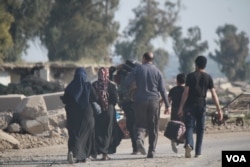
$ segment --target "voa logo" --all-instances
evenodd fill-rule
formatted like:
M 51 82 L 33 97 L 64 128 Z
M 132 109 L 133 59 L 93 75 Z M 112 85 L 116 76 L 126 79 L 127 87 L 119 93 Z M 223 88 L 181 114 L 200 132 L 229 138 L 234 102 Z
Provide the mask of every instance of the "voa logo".
M 247 162 L 246 159 L 244 155 L 226 155 L 227 162 Z

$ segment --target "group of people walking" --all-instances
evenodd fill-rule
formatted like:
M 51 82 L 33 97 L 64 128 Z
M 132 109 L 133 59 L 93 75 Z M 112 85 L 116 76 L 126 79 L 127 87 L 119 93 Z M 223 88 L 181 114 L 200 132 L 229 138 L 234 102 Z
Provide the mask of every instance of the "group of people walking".
M 77 162 L 85 162 L 88 157 L 96 158 L 98 154 L 102 154 L 102 160 L 110 160 L 109 154 L 114 154 L 123 137 L 123 134 L 116 120 L 116 114 L 115 105 L 118 104 L 125 114 L 126 118 L 126 125 L 131 139 L 133 155 L 140 153 L 147 156 L 147 158 L 155 158 L 158 135 L 158 124 L 160 115 L 161 103 L 165 106 L 165 114 L 171 114 L 171 120 L 177 120 L 184 121 L 186 128 L 184 149 L 185 147 L 185 157 L 190 159 L 192 150 L 195 149 L 195 157 L 200 157 L 204 130 L 206 105 L 206 91 L 210 90 L 217 109 L 219 118 L 222 119 L 222 113 L 217 95 L 214 88 L 213 81 L 210 75 L 205 72 L 207 60 L 205 56 L 198 56 L 195 61 L 196 70 L 185 77 L 184 73 L 177 75 L 177 86 L 171 89 L 167 95 L 166 87 L 162 73 L 153 63 L 154 56 L 152 52 L 146 52 L 142 57 L 142 64 L 138 64 L 130 71 L 118 70 L 113 83 L 109 73 L 109 69 L 101 67 L 98 72 L 98 80 L 92 83 L 87 81 L 87 74 L 84 68 L 77 68 L 73 79 L 66 88 L 63 99 L 67 116 L 67 126 L 69 134 L 68 145 L 68 160 L 70 163 Z M 193 131 L 195 126 L 197 135 L 195 147 L 194 148 Z M 100 106 L 101 112 L 95 112 L 96 108 L 92 105 L 95 103 Z M 147 151 L 144 146 L 147 135 L 149 144 Z M 176 144 L 172 142 L 172 148 L 174 152 L 177 152 Z
M 67 126 L 69 138 L 68 139 L 68 163 L 74 163 L 85 162 L 89 158 L 96 158 L 98 154 L 102 154 L 102 160 L 109 160 L 110 158 L 108 155 L 116 152 L 116 148 L 120 143 L 123 137 L 123 133 L 120 128 L 116 120 L 116 113 L 115 106 L 118 101 L 118 95 L 116 90 L 116 86 L 109 79 L 109 73 L 108 69 L 104 68 L 100 68 L 98 72 L 98 78 L 96 82 L 91 83 L 87 81 L 87 74 L 84 68 L 77 68 L 75 72 L 73 80 L 71 81 L 65 89 L 62 99 L 65 106 L 66 113 L 67 119 Z M 99 104 L 100 110 L 98 114 L 95 110 L 96 110 L 94 103 Z

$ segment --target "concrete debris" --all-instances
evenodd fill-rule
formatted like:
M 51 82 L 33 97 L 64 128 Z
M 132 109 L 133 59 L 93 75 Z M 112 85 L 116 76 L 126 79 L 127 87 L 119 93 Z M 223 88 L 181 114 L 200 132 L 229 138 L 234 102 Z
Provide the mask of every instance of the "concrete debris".
M 6 112 L 0 112 L 0 129 L 4 129 L 7 128 L 11 121 L 12 121 L 13 117 L 13 113 L 9 111 L 4 111 Z

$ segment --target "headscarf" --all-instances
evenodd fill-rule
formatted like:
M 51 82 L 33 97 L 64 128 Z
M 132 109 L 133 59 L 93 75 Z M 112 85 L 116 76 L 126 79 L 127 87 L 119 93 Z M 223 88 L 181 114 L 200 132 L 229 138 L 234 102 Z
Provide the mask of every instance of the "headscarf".
M 98 71 L 98 80 L 93 83 L 93 87 L 94 87 L 98 95 L 99 95 L 100 105 L 103 111 L 106 111 L 108 108 L 108 91 L 109 75 L 109 70 L 103 67 L 101 67 Z
M 73 80 L 71 81 L 67 87 L 66 86 L 65 92 L 71 96 L 82 109 L 86 108 L 89 102 L 89 98 L 91 86 L 89 82 L 85 82 L 87 81 L 87 74 L 84 68 L 79 67 L 79 68 L 76 69 Z

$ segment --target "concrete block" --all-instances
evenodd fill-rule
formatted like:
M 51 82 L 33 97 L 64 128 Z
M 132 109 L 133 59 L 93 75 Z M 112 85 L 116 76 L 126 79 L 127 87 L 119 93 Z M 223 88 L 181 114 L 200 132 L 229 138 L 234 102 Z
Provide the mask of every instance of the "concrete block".
M 65 93 L 63 92 L 58 92 L 56 93 L 44 94 L 42 95 L 46 104 L 47 110 L 47 111 L 56 110 L 63 108 L 64 108 L 64 105 L 61 100 L 60 97 L 61 96 Z
M 25 99 L 25 96 L 20 94 L 10 94 L 8 95 L 0 95 L 0 112 L 4 111 L 8 111 L 9 110 L 14 111 L 18 105 L 23 99 L 24 97 Z
M 39 95 L 34 95 L 36 96 L 30 96 L 23 99 L 19 104 L 16 109 L 16 113 L 18 113 L 20 117 L 20 119 L 36 119 L 38 117 L 42 116 L 46 116 L 47 114 L 47 110 L 45 102 L 43 97 Z

